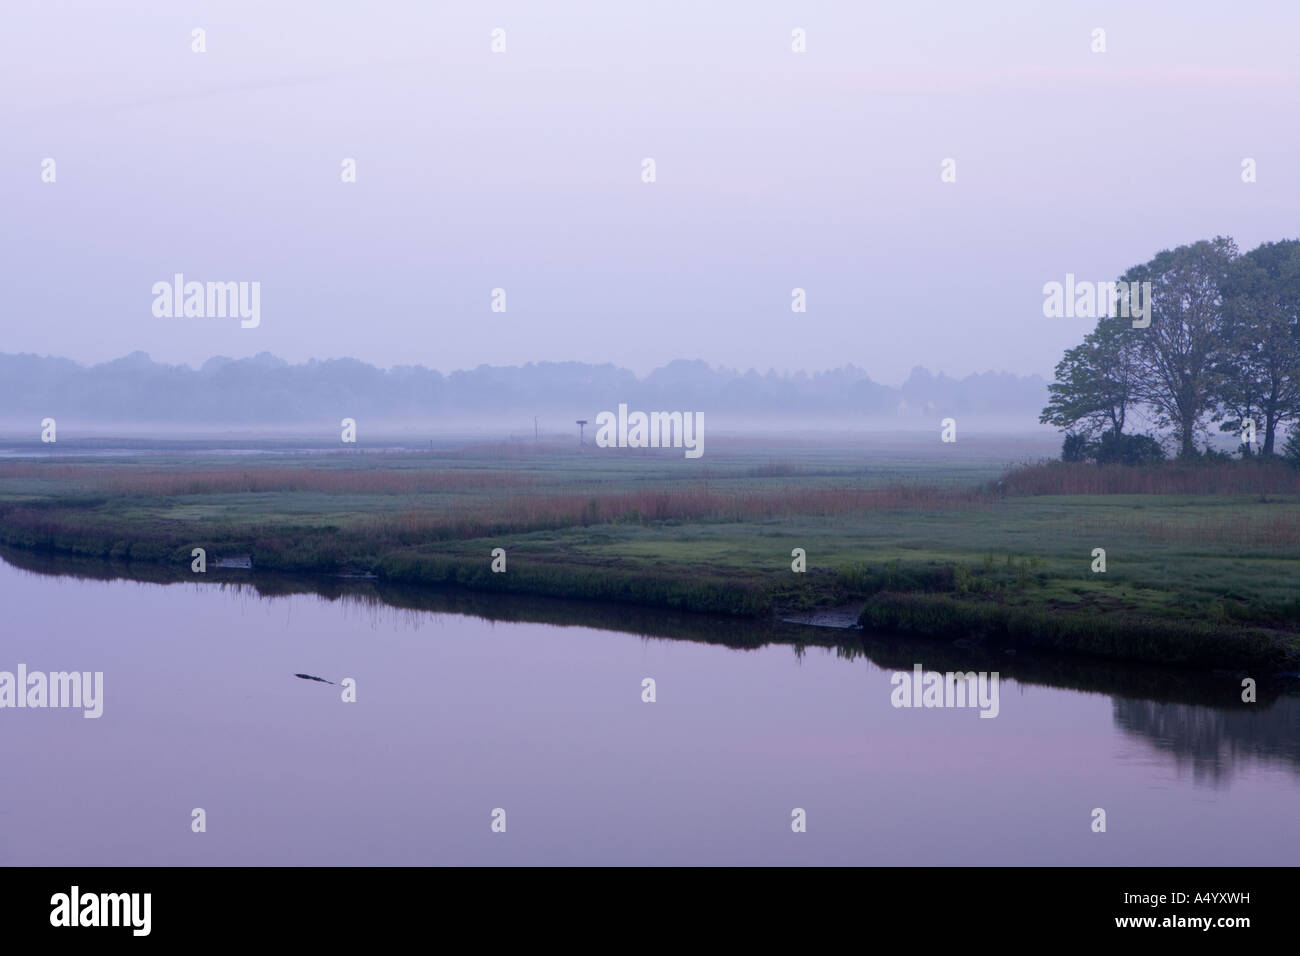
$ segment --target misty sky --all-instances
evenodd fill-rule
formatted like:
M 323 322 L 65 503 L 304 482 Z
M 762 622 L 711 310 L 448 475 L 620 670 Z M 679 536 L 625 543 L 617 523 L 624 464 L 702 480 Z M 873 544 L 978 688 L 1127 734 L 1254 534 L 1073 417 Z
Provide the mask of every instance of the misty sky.
M 270 351 L 291 361 L 350 356 L 382 366 L 417 363 L 441 370 L 545 360 L 610 361 L 642 373 L 677 357 L 736 367 L 819 370 L 854 362 L 882 382 L 899 383 L 917 363 L 958 376 L 987 369 L 1046 374 L 1092 323 L 1042 317 L 1042 284 L 1065 276 L 1108 280 L 1163 248 L 1226 233 L 1243 248 L 1300 234 L 1300 3 L 1103 3 L 611 2 L 138 2 L 131 4 L 4 0 L 0 20 L 0 351 L 54 354 L 94 363 L 142 349 L 159 361 L 186 363 Z M 236 319 L 155 318 L 151 286 L 179 271 L 189 279 L 261 282 L 261 326 L 243 330 Z M 790 312 L 790 289 L 807 289 L 808 313 Z M 940 160 L 957 159 L 957 183 L 940 183 Z M 1242 158 L 1258 161 L 1258 183 L 1241 183 Z M 489 311 L 492 288 L 506 288 L 508 312 Z M 344 157 L 357 159 L 357 183 L 339 181 Z M 1092 28 L 1106 29 L 1107 53 L 1090 52 Z M 641 158 L 656 159 L 657 183 L 641 182 Z M 793 28 L 807 30 L 807 53 L 791 53 Z M 206 29 L 207 53 L 191 52 L 192 28 Z M 494 27 L 506 30 L 506 53 L 489 52 Z M 56 159 L 57 182 L 40 181 L 44 158 Z

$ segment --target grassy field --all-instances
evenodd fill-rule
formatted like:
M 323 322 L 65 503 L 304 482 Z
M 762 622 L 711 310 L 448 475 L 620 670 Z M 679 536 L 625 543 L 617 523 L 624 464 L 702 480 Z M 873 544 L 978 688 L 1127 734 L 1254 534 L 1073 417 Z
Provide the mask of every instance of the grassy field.
M 861 606 L 861 623 L 878 631 L 949 636 L 1134 660 L 1211 667 L 1295 668 L 1300 647 L 1300 472 L 1241 463 L 1145 471 L 1057 465 L 1006 471 L 1017 449 L 991 442 L 944 458 L 934 445 L 715 441 L 707 465 L 668 454 L 503 445 L 437 452 L 263 454 L 238 458 L 167 453 L 105 459 L 0 460 L 0 543 L 33 551 L 189 567 L 193 547 L 206 548 L 211 575 L 218 558 L 251 555 L 254 568 L 313 573 L 367 573 L 408 588 L 440 584 L 760 617 L 823 607 Z M 506 549 L 507 572 L 490 571 L 494 548 Z M 791 571 L 793 548 L 805 549 L 807 573 Z M 1095 548 L 1106 549 L 1106 573 L 1091 571 Z

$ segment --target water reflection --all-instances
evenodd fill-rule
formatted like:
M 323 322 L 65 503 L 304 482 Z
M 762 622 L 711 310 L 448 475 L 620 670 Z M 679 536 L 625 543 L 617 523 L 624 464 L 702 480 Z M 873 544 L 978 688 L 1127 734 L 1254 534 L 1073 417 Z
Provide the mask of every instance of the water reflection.
M 1115 726 L 1171 757 L 1180 771 L 1190 770 L 1196 784 L 1225 788 L 1241 770 L 1252 762 L 1286 765 L 1293 773 L 1300 774 L 1300 697 L 1284 696 L 1277 699 L 1233 709 L 1117 698 L 1112 702 Z
M 1113 725 L 1127 738 L 1140 742 L 1183 774 L 1189 769 L 1194 784 L 1222 790 L 1249 764 L 1283 767 L 1300 775 L 1300 685 L 1296 680 L 1257 675 L 1257 703 L 1241 702 L 1241 676 L 1224 672 L 1204 673 L 1117 663 L 1095 658 L 1008 652 L 1000 649 L 783 624 L 779 621 L 749 620 L 605 603 L 589 603 L 510 593 L 392 586 L 373 579 L 264 574 L 232 570 L 210 575 L 199 587 L 215 587 L 262 601 L 307 594 L 338 604 L 347 613 L 361 612 L 373 627 L 399 625 L 415 630 L 442 615 L 463 615 L 496 622 L 524 622 L 632 633 L 649 640 L 684 641 L 748 650 L 786 644 L 798 662 L 809 648 L 821 648 L 846 661 L 864 660 L 885 671 L 908 670 L 922 658 L 928 670 L 995 671 L 1019 684 L 1111 696 Z M 107 581 L 120 579 L 159 584 L 197 584 L 187 571 L 146 565 L 123 565 L 89 559 L 57 558 L 0 548 L 0 559 L 31 573 Z

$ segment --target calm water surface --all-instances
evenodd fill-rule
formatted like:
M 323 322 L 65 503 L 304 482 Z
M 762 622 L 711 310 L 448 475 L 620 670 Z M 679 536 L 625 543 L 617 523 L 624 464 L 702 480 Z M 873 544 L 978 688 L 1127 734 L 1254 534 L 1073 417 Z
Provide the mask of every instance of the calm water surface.
M 816 647 L 797 655 L 789 644 L 746 650 L 576 626 L 502 622 L 301 594 L 273 598 L 211 581 L 166 585 L 36 574 L 0 562 L 0 669 L 104 671 L 104 716 L 85 720 L 79 710 L 0 709 L 0 865 L 265 864 L 1295 864 L 1300 858 L 1300 709 L 1296 697 L 1273 698 L 1252 708 L 1212 708 L 1154 681 L 1153 699 L 1002 678 L 999 717 L 981 720 L 976 710 L 894 709 L 888 668 Z M 297 672 L 356 681 L 357 703 L 342 703 L 339 687 L 296 679 Z M 1108 832 L 1091 833 L 1090 810 L 1106 808 Z M 191 809 L 207 810 L 207 833 L 191 833 Z M 807 812 L 807 833 L 791 832 L 791 810 Z M 506 809 L 507 832 L 491 832 L 492 810 Z M 645 676 L 657 682 L 657 702 L 640 700 Z M 1236 679 L 1224 677 L 1223 694 L 1231 700 Z

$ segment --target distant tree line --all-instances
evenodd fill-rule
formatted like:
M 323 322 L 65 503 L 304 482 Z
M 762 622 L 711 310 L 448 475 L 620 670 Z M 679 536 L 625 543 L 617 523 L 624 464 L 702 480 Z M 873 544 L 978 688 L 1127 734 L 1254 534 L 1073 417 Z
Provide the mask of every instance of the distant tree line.
M 789 419 L 820 425 L 830 421 L 851 428 L 871 419 L 883 425 L 911 418 L 935 423 L 949 413 L 1019 422 L 1041 406 L 1044 378 L 989 372 L 955 378 L 916 367 L 900 387 L 877 382 L 855 365 L 815 373 L 742 370 L 677 359 L 642 376 L 609 363 L 545 362 L 513 366 L 487 366 L 446 373 L 416 365 L 379 368 L 351 358 L 291 364 L 268 353 L 241 359 L 214 357 L 196 368 L 158 363 L 141 351 L 89 368 L 64 358 L 0 354 L 0 427 L 28 427 L 49 415 L 64 423 L 251 425 L 261 427 L 306 423 L 334 431 L 344 415 L 374 423 L 430 424 L 512 422 L 531 435 L 535 416 L 540 416 L 542 429 L 578 433 L 573 421 L 625 403 L 641 409 L 687 409 L 768 423 Z
M 1158 253 L 1150 262 L 1133 267 L 1120 278 L 1130 286 L 1149 281 L 1151 292 L 1149 326 L 1136 328 L 1131 318 L 1102 317 L 1081 344 L 1064 352 L 1039 421 L 1065 429 L 1062 459 L 1137 464 L 1162 459 L 1168 450 L 1182 459 L 1215 454 L 1208 446 L 1210 425 L 1248 439 L 1250 422 L 1255 426 L 1255 446 L 1241 441 L 1241 455 L 1273 456 L 1280 432 L 1290 431 L 1284 455 L 1300 464 L 1300 405 L 1300 240 L 1272 241 L 1242 255 L 1231 238 L 1218 237 Z M 1138 434 L 1134 424 L 1145 425 L 1146 433 Z M 1197 450 L 1198 438 L 1206 443 L 1205 451 Z

